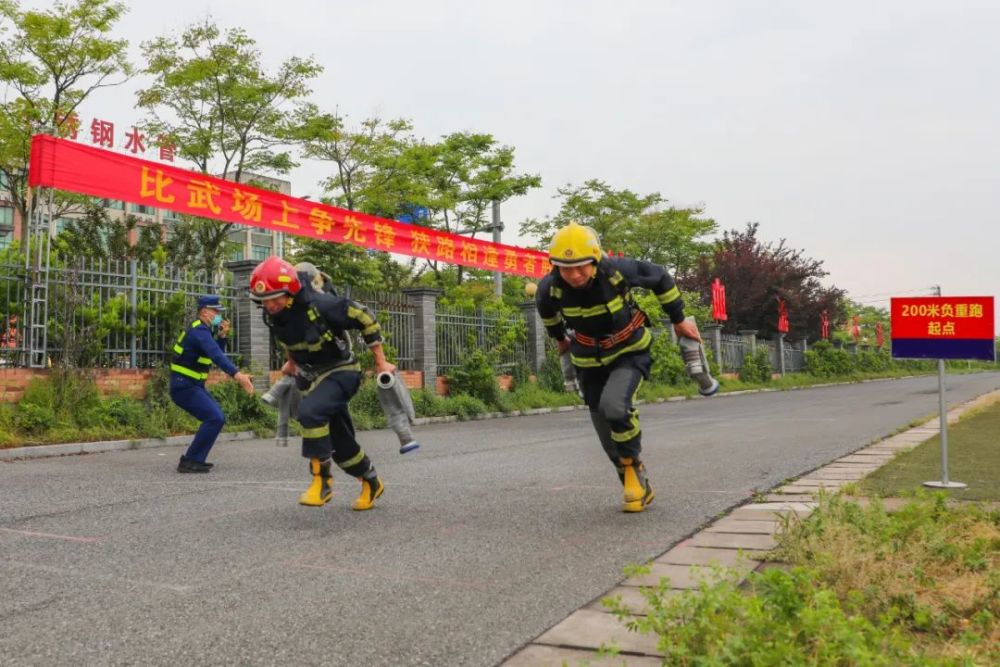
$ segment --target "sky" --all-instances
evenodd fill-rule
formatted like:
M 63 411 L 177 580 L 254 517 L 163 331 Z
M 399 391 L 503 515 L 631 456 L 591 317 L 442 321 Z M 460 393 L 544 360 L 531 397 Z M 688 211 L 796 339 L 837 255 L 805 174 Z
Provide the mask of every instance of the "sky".
M 644 194 L 658 191 L 676 206 L 702 206 L 724 231 L 760 222 L 759 238 L 786 243 L 825 263 L 829 283 L 845 289 L 859 302 L 888 307 L 887 297 L 926 294 L 937 284 L 945 295 L 1000 295 L 1000 85 L 1000 3 L 988 1 L 856 0 L 827 3 L 790 0 L 672 1 L 511 0 L 486 3 L 444 0 L 282 0 L 172 0 L 169 4 L 133 0 L 116 34 L 132 43 L 133 62 L 140 62 L 139 43 L 208 18 L 224 28 L 241 26 L 255 39 L 270 67 L 291 56 L 314 56 L 326 69 L 313 85 L 313 101 L 357 121 L 372 115 L 412 120 L 416 134 L 431 140 L 455 131 L 487 132 L 515 150 L 518 170 L 541 175 L 543 188 L 503 205 L 504 243 L 521 244 L 517 223 L 557 213 L 556 188 L 594 178 Z M 123 125 L 141 120 L 132 103 L 141 78 L 119 88 L 100 91 L 82 110 L 81 119 L 99 115 Z M 318 197 L 326 166 L 306 162 L 292 173 L 293 195 Z M 46 7 L 48 2 L 22 2 L 24 7 Z

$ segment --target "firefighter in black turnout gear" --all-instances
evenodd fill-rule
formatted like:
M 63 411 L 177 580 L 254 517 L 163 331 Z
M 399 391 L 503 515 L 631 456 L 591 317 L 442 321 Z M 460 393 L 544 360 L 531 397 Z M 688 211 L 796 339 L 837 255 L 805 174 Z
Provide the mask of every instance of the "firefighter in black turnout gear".
M 331 462 L 335 462 L 344 472 L 361 480 L 361 492 L 351 507 L 356 510 L 368 510 L 383 492 L 384 486 L 373 465 L 356 440 L 354 427 L 348 409 L 348 401 L 357 392 L 362 379 L 360 365 L 351 350 L 345 331 L 357 328 L 374 355 L 376 372 L 391 372 L 396 368 L 385 359 L 379 325 L 364 306 L 348 299 L 315 290 L 309 285 L 307 276 L 300 274 L 286 260 L 272 256 L 257 266 L 251 277 L 249 289 L 251 299 L 263 305 L 265 321 L 286 352 L 287 360 L 281 372 L 294 376 L 302 395 L 298 416 L 303 435 L 302 455 L 309 459 L 312 482 L 299 499 L 300 505 L 322 506 L 332 498 Z
M 578 376 L 591 419 L 603 448 L 617 471 L 624 490 L 623 512 L 642 512 L 656 496 L 641 461 L 641 432 L 635 398 L 643 379 L 648 379 L 652 363 L 650 352 L 652 340 L 646 316 L 638 306 L 629 288 L 639 287 L 651 290 L 670 319 L 678 335 L 701 340 L 693 321 L 685 321 L 683 300 L 671 276 L 661 267 L 650 262 L 604 256 L 597 235 L 591 228 L 572 222 L 554 234 L 549 255 L 554 270 L 541 280 L 535 293 L 536 307 L 549 335 L 556 340 L 560 354 L 569 354 Z

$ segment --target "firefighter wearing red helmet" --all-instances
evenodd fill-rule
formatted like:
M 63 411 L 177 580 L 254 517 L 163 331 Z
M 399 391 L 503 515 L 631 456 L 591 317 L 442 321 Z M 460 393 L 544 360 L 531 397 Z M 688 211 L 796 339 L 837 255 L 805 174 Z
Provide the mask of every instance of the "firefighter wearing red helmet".
M 286 352 L 286 360 L 281 372 L 294 376 L 302 395 L 298 417 L 302 430 L 302 455 L 309 460 L 312 482 L 299 499 L 299 503 L 308 506 L 323 506 L 332 498 L 332 463 L 361 481 L 361 492 L 351 507 L 356 510 L 368 510 L 383 492 L 384 486 L 372 463 L 355 438 L 354 428 L 347 404 L 361 384 L 361 368 L 349 345 L 344 331 L 358 329 L 374 356 L 376 372 L 391 372 L 396 369 L 384 356 L 380 326 L 365 306 L 349 299 L 312 289 L 305 275 L 300 275 L 292 265 L 280 257 L 272 256 L 261 263 L 253 272 L 249 286 L 250 298 L 263 306 L 265 322 Z

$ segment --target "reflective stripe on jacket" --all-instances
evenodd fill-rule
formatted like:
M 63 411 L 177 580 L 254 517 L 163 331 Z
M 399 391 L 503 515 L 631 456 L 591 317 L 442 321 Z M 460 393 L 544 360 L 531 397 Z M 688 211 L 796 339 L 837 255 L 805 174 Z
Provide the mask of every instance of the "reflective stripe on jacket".
M 204 325 L 202 321 L 196 320 L 183 332 L 179 336 L 173 347 L 173 357 L 170 367 L 171 372 L 187 377 L 199 382 L 204 382 L 208 377 L 209 371 L 213 363 L 229 375 L 234 375 L 239 371 L 230 359 L 226 357 L 219 343 L 213 335 L 210 328 Z

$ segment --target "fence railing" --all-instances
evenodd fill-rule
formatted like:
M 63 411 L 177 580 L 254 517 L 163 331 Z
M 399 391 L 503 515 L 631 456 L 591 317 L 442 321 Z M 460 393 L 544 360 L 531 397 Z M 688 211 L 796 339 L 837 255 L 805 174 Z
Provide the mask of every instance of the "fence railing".
M 750 351 L 750 346 L 748 341 L 742 336 L 731 334 L 721 334 L 721 358 L 719 362 L 723 372 L 738 372 L 742 366 L 744 358 Z
M 519 313 L 505 314 L 438 304 L 436 311 L 436 335 L 438 372 L 443 375 L 447 370 L 461 365 L 469 353 L 476 349 L 482 350 L 495 358 L 497 371 L 508 372 L 520 363 L 529 363 L 529 356 L 525 320 Z
M 239 300 L 234 298 L 234 288 L 229 285 L 214 285 L 201 274 L 180 268 L 141 264 L 135 261 L 113 261 L 97 259 L 80 259 L 66 265 L 50 267 L 44 275 L 47 283 L 46 325 L 47 329 L 46 355 L 51 362 L 67 359 L 76 365 L 99 367 L 148 368 L 162 364 L 169 356 L 173 342 L 186 325 L 193 321 L 197 296 L 207 293 L 219 294 L 228 309 L 225 316 L 236 326 Z M 28 353 L 23 324 L 31 290 L 24 266 L 0 265 L 0 324 L 5 330 L 0 340 L 0 363 L 7 365 L 26 365 Z M 240 332 L 234 328 L 230 335 L 234 341 Z
M 739 372 L 746 356 L 750 354 L 751 344 L 747 337 L 734 334 L 721 334 L 721 357 L 719 361 L 722 372 L 733 373 Z M 805 369 L 805 356 L 800 343 L 795 344 L 785 339 L 783 346 L 784 368 L 786 373 L 801 371 Z M 773 371 L 778 372 L 781 367 L 778 352 L 779 347 L 776 340 L 757 339 L 756 344 L 759 348 L 766 349 Z
M 803 350 L 791 347 L 787 345 L 784 347 L 785 365 L 785 372 L 799 372 L 805 370 L 805 355 Z
M 404 295 L 387 292 L 375 292 L 369 293 L 353 291 L 351 298 L 364 304 L 369 308 L 379 321 L 386 344 L 396 349 L 396 363 L 401 369 L 408 370 L 414 367 L 416 358 L 415 347 L 415 307 L 407 301 Z
M 249 342 L 261 366 L 267 363 L 267 350 L 250 335 L 260 313 L 233 284 L 232 274 L 224 272 L 221 285 L 206 281 L 203 274 L 177 267 L 163 267 L 126 260 L 81 259 L 68 265 L 52 266 L 39 277 L 46 282 L 46 357 L 53 362 L 67 357 L 76 365 L 97 367 L 152 368 L 167 362 L 174 341 L 194 317 L 197 296 L 208 292 L 220 294 L 228 309 L 226 316 L 233 324 L 229 356 Z M 465 308 L 436 303 L 433 339 L 437 364 L 423 367 L 415 341 L 430 334 L 431 320 L 418 321 L 419 298 L 414 301 L 403 293 L 339 291 L 369 306 L 381 324 L 387 344 L 396 349 L 396 363 L 402 368 L 441 374 L 461 365 L 476 348 L 486 352 L 498 373 L 508 372 L 519 364 L 538 365 L 538 352 L 529 340 L 528 330 L 538 332 L 540 324 L 527 322 L 523 313 Z M 27 309 L 30 305 L 31 277 L 23 264 L 0 264 L 0 366 L 26 366 L 30 357 L 25 334 Z M 718 359 L 723 372 L 738 372 L 751 348 L 751 341 L 742 335 L 720 334 Z M 804 370 L 804 355 L 800 344 L 794 345 L 786 340 L 783 346 L 785 372 Z M 777 341 L 758 340 L 755 344 L 767 348 L 774 370 L 781 369 Z M 270 367 L 275 370 L 285 361 L 271 343 Z M 241 340 L 240 322 L 250 322 L 245 341 Z M 365 349 L 359 338 L 357 351 Z

